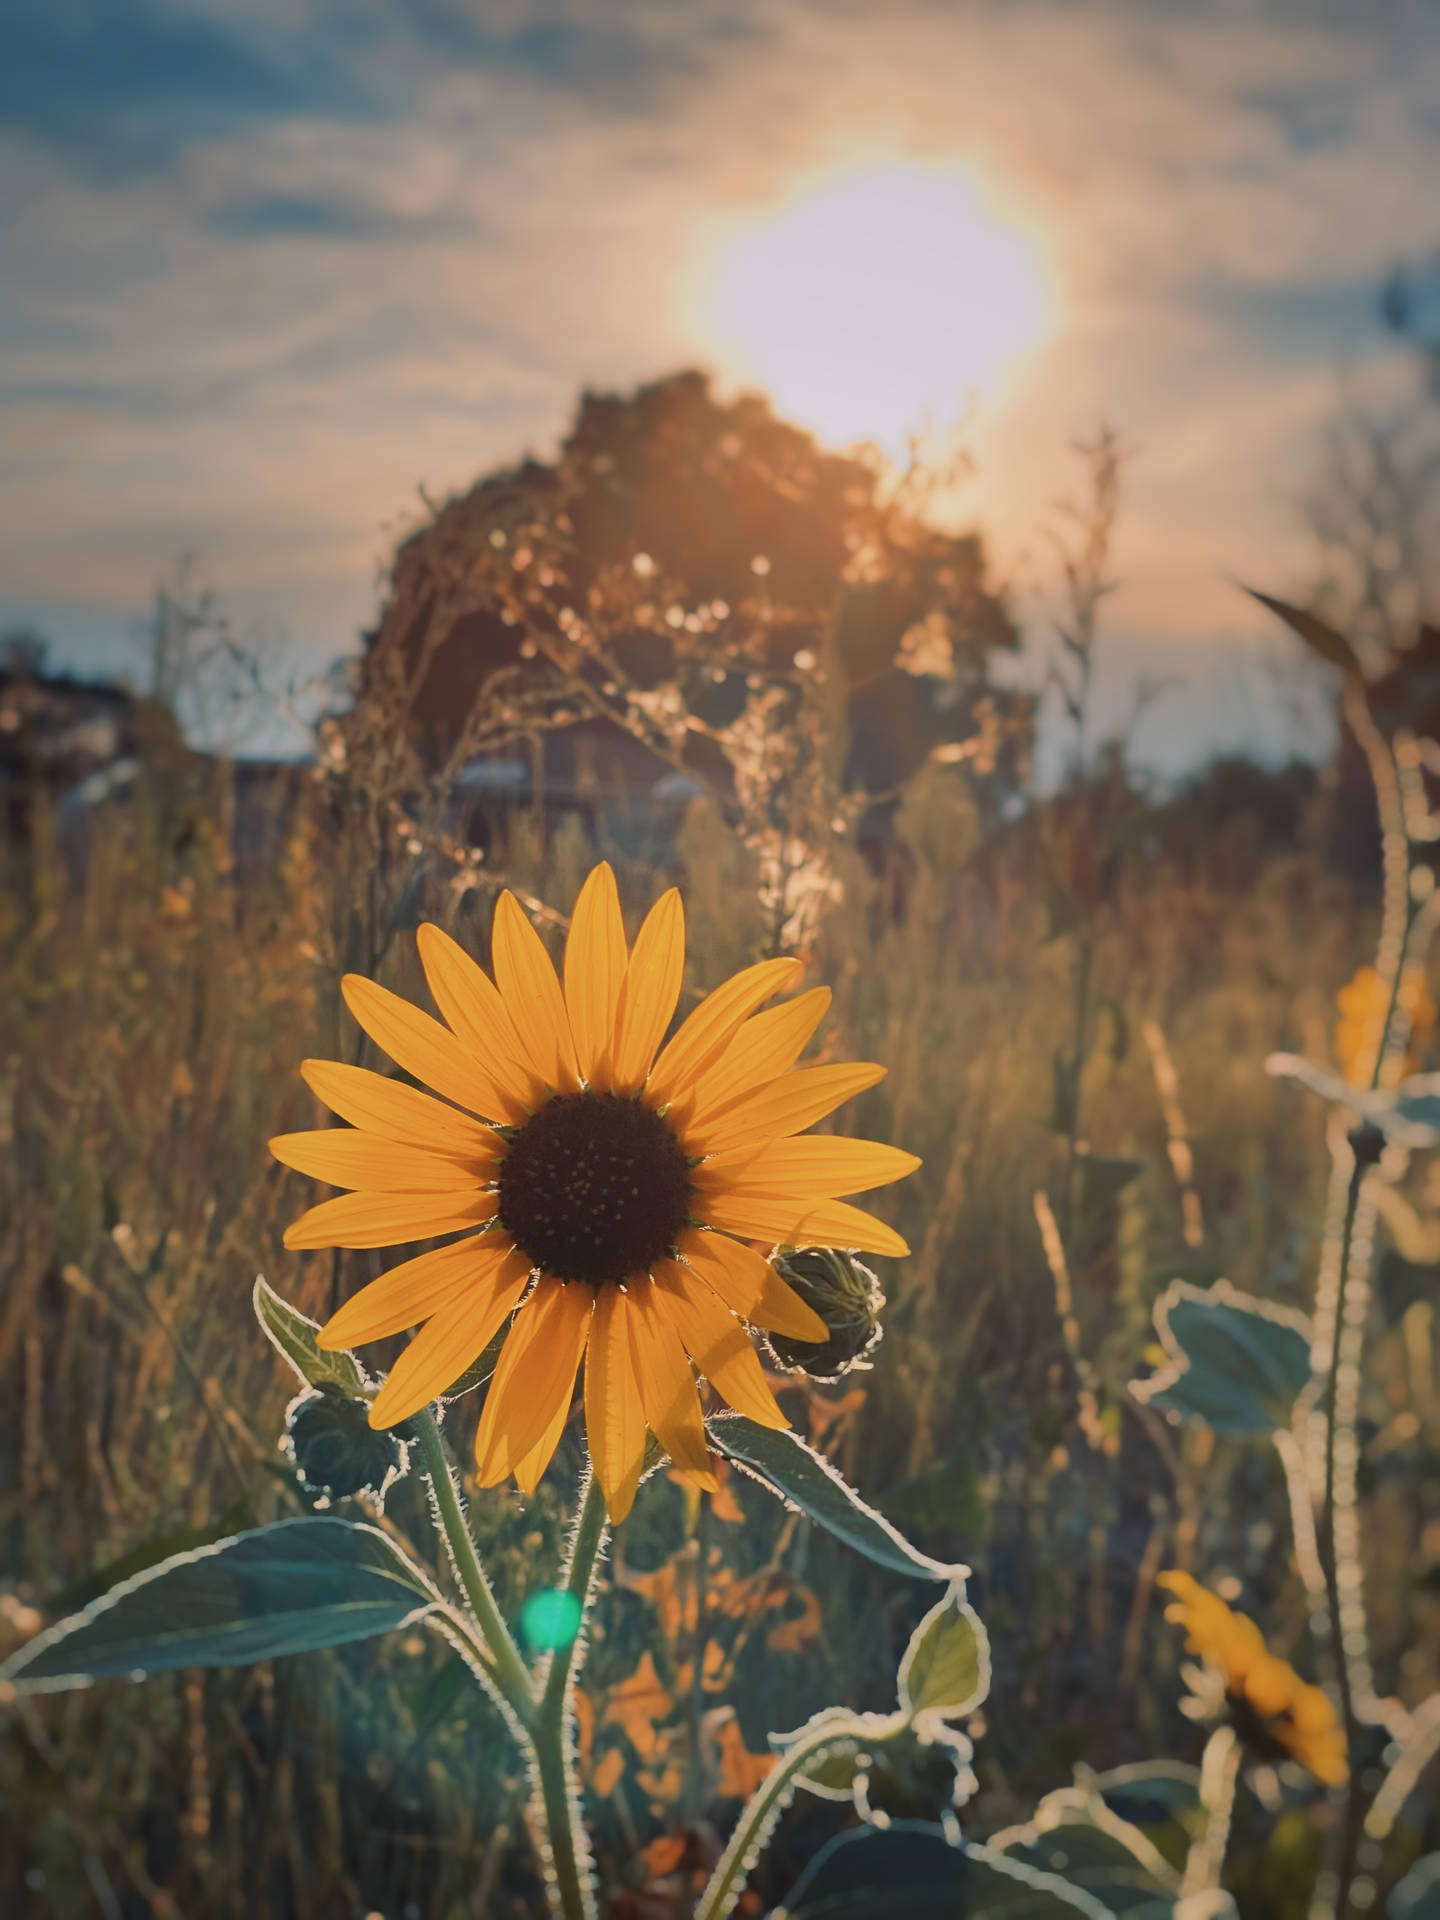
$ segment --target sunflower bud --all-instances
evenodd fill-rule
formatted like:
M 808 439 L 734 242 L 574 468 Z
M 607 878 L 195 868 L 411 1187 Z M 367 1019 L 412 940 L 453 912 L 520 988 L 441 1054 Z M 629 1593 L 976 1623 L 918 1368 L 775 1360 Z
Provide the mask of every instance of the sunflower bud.
M 368 1425 L 368 1404 L 327 1387 L 302 1393 L 287 1409 L 285 1435 L 281 1444 L 292 1457 L 301 1483 L 311 1492 L 340 1496 L 369 1491 L 381 1497 L 408 1469 L 408 1424 L 376 1431 Z
M 876 1275 L 851 1253 L 834 1249 L 809 1248 L 801 1250 L 784 1250 L 776 1254 L 773 1264 L 782 1278 L 825 1322 L 831 1336 L 821 1345 L 778 1334 L 767 1335 L 769 1347 L 783 1366 L 801 1370 L 817 1380 L 833 1380 L 865 1363 L 882 1334 L 878 1316 L 885 1303 Z
M 866 1822 L 901 1820 L 940 1821 L 947 1809 L 962 1805 L 975 1793 L 977 1783 L 971 1766 L 972 1746 L 965 1734 L 940 1722 L 919 1733 L 912 1725 L 897 1738 L 877 1747 L 855 1779 L 853 1797 L 856 1810 Z

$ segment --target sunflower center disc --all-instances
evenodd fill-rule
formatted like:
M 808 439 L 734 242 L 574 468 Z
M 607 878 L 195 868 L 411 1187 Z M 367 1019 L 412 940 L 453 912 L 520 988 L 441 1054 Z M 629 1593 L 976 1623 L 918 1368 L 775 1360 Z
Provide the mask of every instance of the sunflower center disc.
M 499 1174 L 499 1221 L 534 1264 L 561 1281 L 584 1281 L 596 1286 L 621 1281 L 671 1254 L 690 1213 L 689 1164 L 671 1131 L 657 1115 L 638 1101 L 607 1093 L 585 1092 L 555 1097 L 514 1135 Z

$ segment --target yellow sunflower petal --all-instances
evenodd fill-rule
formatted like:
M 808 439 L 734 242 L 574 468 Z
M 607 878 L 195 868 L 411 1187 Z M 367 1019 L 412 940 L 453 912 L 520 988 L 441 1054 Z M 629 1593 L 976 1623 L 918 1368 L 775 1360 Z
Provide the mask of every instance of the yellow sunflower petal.
M 567 1285 L 544 1275 L 519 1313 L 503 1348 L 476 1434 L 476 1464 L 480 1485 L 495 1485 L 535 1449 L 554 1424 L 557 1407 L 568 1407 L 588 1334 L 593 1302 L 592 1289 L 577 1282 Z
M 612 1523 L 618 1524 L 631 1510 L 643 1463 L 646 1437 L 646 1421 L 634 1365 L 629 1324 L 629 1295 L 617 1286 L 605 1286 L 598 1290 L 586 1358 L 584 1390 L 586 1426 L 591 1459 Z
M 544 1084 L 554 1091 L 569 1092 L 579 1087 L 574 1045 L 563 993 L 547 950 L 522 907 L 507 888 L 497 901 L 491 938 L 496 982 L 529 1061 Z
M 679 1237 L 679 1251 L 684 1259 L 735 1313 L 746 1319 L 762 1297 L 770 1269 L 768 1262 L 755 1250 L 724 1234 L 688 1230 Z
M 492 1129 L 407 1084 L 365 1069 L 327 1060 L 306 1059 L 299 1069 L 307 1085 L 332 1111 L 362 1130 L 462 1162 L 492 1152 L 496 1143 Z
M 498 1270 L 505 1282 L 477 1300 L 468 1294 L 437 1311 L 400 1355 L 369 1410 L 369 1424 L 378 1429 L 397 1423 L 446 1392 L 477 1359 L 513 1307 L 528 1278 L 528 1269 L 522 1258 L 514 1255 Z
M 1266 1718 L 1279 1714 L 1289 1705 L 1302 1683 L 1287 1662 L 1267 1652 L 1255 1662 L 1245 1674 L 1243 1688 L 1245 1698 L 1259 1715 Z
M 507 1105 L 496 1116 L 510 1124 L 519 1124 L 544 1101 L 546 1089 L 526 1058 L 526 1052 L 497 986 L 473 958 L 449 935 L 433 923 L 424 923 L 417 929 L 417 945 L 429 989 L 446 1022 L 476 1055 Z
M 1321 1783 L 1333 1787 L 1344 1786 L 1349 1777 L 1344 1736 L 1337 1730 L 1333 1736 L 1314 1737 L 1291 1744 L 1294 1755 Z
M 838 1199 L 814 1201 L 784 1199 L 779 1197 L 733 1198 L 723 1194 L 705 1198 L 699 1210 L 706 1223 L 725 1232 L 752 1239 L 786 1242 L 799 1246 L 827 1246 L 901 1257 L 909 1252 L 908 1244 L 897 1232 L 869 1214 Z
M 671 888 L 653 905 L 640 929 L 628 965 L 617 1006 L 609 1081 L 615 1091 L 628 1092 L 637 1089 L 644 1081 L 677 1004 L 684 973 L 685 935 L 683 905 L 678 890 Z
M 764 1426 L 781 1429 L 788 1424 L 764 1378 L 759 1359 L 745 1329 L 714 1294 L 674 1261 L 659 1262 L 651 1273 L 658 1300 L 701 1373 L 732 1408 Z
M 795 959 L 781 958 L 762 962 L 737 973 L 703 999 L 663 1049 L 649 1077 L 646 1090 L 653 1105 L 665 1105 L 713 1066 L 745 1019 L 768 998 L 794 984 L 804 969 Z
M 277 1135 L 267 1142 L 270 1153 L 281 1163 L 311 1177 L 339 1187 L 389 1193 L 454 1192 L 464 1174 L 471 1174 L 476 1185 L 493 1178 L 499 1163 L 498 1141 L 492 1136 L 492 1149 L 470 1166 L 354 1128 L 335 1128 Z
M 830 1330 L 819 1314 L 812 1309 L 772 1266 L 769 1270 L 759 1299 L 748 1317 L 754 1325 L 762 1329 L 821 1345 L 830 1338 Z
M 1258 1626 L 1246 1615 L 1232 1613 L 1224 1626 L 1217 1631 L 1211 1650 L 1213 1657 L 1217 1658 L 1229 1677 L 1237 1684 L 1245 1680 L 1256 1665 L 1270 1657 Z
M 696 1385 L 679 1333 L 658 1304 L 648 1274 L 628 1283 L 632 1305 L 628 1317 L 634 1361 L 647 1423 L 678 1469 L 695 1476 L 696 1482 L 711 1491 L 716 1489 Z
M 1291 1717 L 1297 1729 L 1307 1734 L 1324 1733 L 1337 1725 L 1335 1708 L 1320 1687 L 1296 1682 L 1297 1686 L 1290 1704 Z
M 461 1192 L 420 1194 L 346 1193 L 309 1209 L 284 1232 L 284 1245 L 291 1250 L 339 1247 L 355 1249 L 382 1247 L 435 1237 L 458 1229 L 482 1225 L 495 1215 L 495 1194 L 474 1188 Z
M 818 987 L 752 1017 L 743 1024 L 717 1062 L 700 1081 L 695 1093 L 692 1117 L 697 1122 L 708 1121 L 737 1101 L 790 1071 L 828 1009 L 832 997 L 828 988 Z
M 607 1058 L 629 956 L 617 888 L 612 868 L 603 861 L 589 874 L 576 900 L 564 956 L 564 991 L 580 1074 L 589 1082 Z
M 319 1331 L 316 1342 L 323 1350 L 337 1351 L 403 1331 L 426 1319 L 462 1290 L 479 1309 L 507 1281 L 501 1270 L 512 1249 L 508 1236 L 494 1233 L 471 1236 L 419 1255 L 392 1268 L 343 1303 Z
M 500 1089 L 461 1043 L 445 1026 L 397 995 L 362 976 L 350 974 L 343 977 L 340 988 L 351 1013 L 373 1041 L 404 1070 L 458 1105 L 488 1117 L 497 1116 L 505 1102 Z
M 799 1133 L 884 1077 L 886 1068 L 870 1063 L 848 1063 L 794 1070 L 735 1104 L 704 1124 L 685 1128 L 685 1147 L 692 1154 L 714 1154 L 754 1141 L 767 1141 Z
M 557 1402 L 549 1425 L 538 1441 L 529 1450 L 524 1457 L 515 1461 L 512 1468 L 513 1477 L 519 1490 L 526 1495 L 533 1495 L 553 1458 L 572 1410 L 571 1396 L 561 1396 Z
M 770 1142 L 757 1154 L 753 1147 L 738 1148 L 705 1162 L 693 1172 L 694 1185 L 702 1192 L 736 1199 L 796 1196 L 806 1199 L 828 1199 L 878 1188 L 907 1176 L 922 1164 L 916 1155 L 883 1143 L 829 1135 L 809 1135 Z

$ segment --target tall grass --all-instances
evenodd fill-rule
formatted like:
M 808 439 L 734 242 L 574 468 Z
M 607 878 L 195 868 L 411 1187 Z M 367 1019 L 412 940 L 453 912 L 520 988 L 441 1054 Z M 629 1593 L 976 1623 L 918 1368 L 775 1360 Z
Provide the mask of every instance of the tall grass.
M 1253 851 L 1239 883 L 1171 832 L 1114 771 L 1102 813 L 1091 782 L 983 840 L 960 770 L 932 767 L 906 792 L 881 872 L 839 835 L 806 934 L 807 979 L 835 987 L 820 1056 L 880 1059 L 890 1072 L 846 1121 L 925 1156 L 923 1172 L 879 1201 L 915 1249 L 881 1276 L 889 1302 L 874 1370 L 784 1401 L 861 1489 L 936 1553 L 970 1560 L 997 1661 L 974 1829 L 1016 1820 L 1082 1756 L 1097 1766 L 1198 1745 L 1174 1709 L 1176 1652 L 1151 1603 L 1155 1572 L 1174 1563 L 1238 1580 L 1282 1650 L 1302 1643 L 1304 1600 L 1288 1556 L 1283 1487 L 1264 1459 L 1167 1428 L 1123 1395 L 1151 1340 L 1150 1303 L 1176 1272 L 1212 1274 L 1303 1305 L 1313 1262 L 1323 1157 L 1317 1117 L 1263 1075 L 1271 1049 L 1327 1054 L 1336 991 L 1364 954 L 1374 910 L 1326 867 L 1318 824 L 1288 851 Z M 294 1068 L 309 1053 L 362 1058 L 337 982 L 353 966 L 424 1002 L 410 929 L 434 917 L 484 958 L 494 888 L 512 884 L 554 931 L 595 855 L 616 858 L 628 912 L 636 915 L 673 875 L 622 857 L 604 830 L 514 813 L 480 865 L 444 831 L 444 806 L 416 807 L 353 755 L 246 822 L 237 866 L 234 777 L 223 767 L 158 761 L 73 844 L 42 805 L 27 843 L 3 849 L 4 1144 L 0 1173 L 3 1635 L 12 1637 L 179 1544 L 308 1506 L 276 1444 L 292 1382 L 255 1329 L 248 1297 L 257 1270 L 317 1318 L 379 1267 L 372 1254 L 286 1255 L 280 1233 L 308 1196 L 263 1150 L 268 1134 L 319 1120 Z M 485 1709 L 419 1638 L 246 1673 L 197 1674 L 0 1708 L 0 1899 L 13 1913 L 163 1915 L 527 1914 L 538 1894 L 519 1824 L 524 1788 Z M 624 1529 L 585 1684 L 596 1827 L 610 1882 L 665 1882 L 652 1842 L 686 1817 L 722 1824 L 760 1734 L 834 1698 L 884 1705 L 918 1597 L 837 1554 L 746 1486 L 699 1510 L 662 1478 Z M 1432 1315 L 1397 1268 L 1367 1388 L 1375 1465 L 1365 1496 L 1380 1684 L 1418 1699 L 1440 1680 L 1440 1610 L 1413 1577 L 1425 1524 L 1417 1444 L 1440 1440 Z M 668 856 L 686 896 L 692 997 L 774 943 L 774 901 L 759 849 L 706 803 L 694 804 Z M 564 1524 L 549 1486 L 532 1503 L 500 1490 L 474 1503 L 507 1608 L 519 1608 L 536 1548 Z M 1251 1913 L 1304 1911 L 1277 1846 L 1307 1861 L 1314 1835 L 1282 1821 L 1265 1855 L 1236 1846 Z M 1036 1226 L 1037 1189 L 1070 1208 L 1068 1317 Z M 423 1546 L 418 1496 L 405 1482 L 384 1521 Z M 1076 1062 L 1076 974 L 1085 953 L 1090 1011 Z M 475 1420 L 473 1396 L 451 1412 L 462 1435 Z

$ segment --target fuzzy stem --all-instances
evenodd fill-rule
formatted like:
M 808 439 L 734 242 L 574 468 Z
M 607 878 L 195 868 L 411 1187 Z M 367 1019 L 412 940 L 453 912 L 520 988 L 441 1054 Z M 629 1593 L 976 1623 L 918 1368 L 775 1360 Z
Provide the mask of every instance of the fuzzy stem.
M 586 1838 L 580 1821 L 578 1799 L 568 1755 L 564 1718 L 541 1720 L 534 1730 L 533 1743 L 539 1800 L 548 1851 L 546 1863 L 552 1906 L 565 1920 L 596 1920 L 597 1910 Z
M 748 1873 L 805 1770 L 827 1748 L 856 1739 L 857 1729 L 846 1717 L 816 1728 L 808 1738 L 801 1739 L 788 1749 L 746 1802 L 727 1846 L 695 1908 L 693 1920 L 726 1920 L 741 1894 Z
M 1332 1665 L 1338 1688 L 1351 1770 L 1342 1833 L 1333 1912 L 1341 1920 L 1349 1913 L 1357 1842 L 1355 1762 L 1358 1726 L 1342 1609 L 1336 1531 L 1336 1481 L 1337 1403 L 1340 1378 L 1345 1295 L 1357 1211 L 1364 1182 L 1372 1162 L 1356 1149 L 1349 1180 L 1339 1259 L 1340 1291 L 1332 1331 L 1328 1373 L 1321 1539 L 1329 1624 Z
M 1318 1640 L 1328 1632 L 1328 1596 L 1317 1536 L 1315 1506 L 1310 1477 L 1301 1443 L 1293 1427 L 1276 1430 L 1272 1439 L 1284 1471 L 1291 1519 L 1295 1556 L 1305 1590 L 1310 1619 Z
M 1216 1728 L 1207 1741 L 1201 1763 L 1201 1796 L 1206 1815 L 1204 1830 L 1193 1843 L 1187 1857 L 1181 1897 L 1220 1888 L 1230 1829 L 1242 1749 L 1234 1729 L 1226 1724 Z
M 511 1634 L 500 1613 L 464 1517 L 455 1477 L 433 1413 L 428 1407 L 411 1418 L 420 1442 L 425 1471 L 434 1495 L 436 1512 L 452 1564 L 489 1653 L 495 1683 L 523 1729 L 533 1729 L 536 1705 L 529 1672 Z
M 1371 1841 L 1382 1842 L 1389 1837 L 1409 1795 L 1414 1791 L 1425 1769 L 1440 1753 L 1440 1692 L 1431 1695 L 1415 1713 L 1409 1737 L 1374 1798 L 1365 1820 L 1365 1833 Z
M 593 1592 L 596 1569 L 608 1526 L 603 1494 L 595 1475 L 588 1472 L 582 1485 L 580 1508 L 564 1578 L 565 1590 L 575 1596 L 581 1609 L 576 1635 L 569 1644 L 554 1651 L 545 1680 L 533 1733 L 540 1801 L 549 1848 L 549 1869 L 565 1920 L 594 1920 L 596 1909 L 588 1842 L 580 1817 L 579 1793 L 574 1774 L 573 1719 L 570 1694 L 573 1675 L 584 1646 L 586 1621 Z
M 582 1487 L 580 1510 L 565 1576 L 565 1587 L 581 1604 L 580 1624 L 574 1640 L 554 1653 L 542 1696 L 540 1712 L 542 1722 L 564 1718 L 567 1709 L 569 1685 L 576 1659 L 582 1648 L 598 1559 L 609 1526 L 603 1496 L 598 1480 L 588 1472 Z
M 1356 1382 L 1363 1343 L 1363 1315 L 1373 1238 L 1373 1208 L 1363 1190 L 1384 1144 L 1368 1128 L 1358 1128 L 1348 1137 L 1353 1158 L 1347 1179 L 1337 1154 L 1332 1191 L 1344 1181 L 1344 1215 L 1338 1249 L 1327 1369 L 1323 1492 L 1319 1536 L 1325 1581 L 1331 1658 L 1339 1693 L 1350 1765 L 1340 1837 L 1332 1912 L 1338 1920 L 1349 1920 L 1360 1836 L 1360 1791 L 1356 1768 L 1359 1694 L 1373 1700 L 1362 1585 L 1355 1545 Z M 1380 1086 L 1391 1058 L 1408 1040 L 1408 1023 L 1401 1009 L 1401 992 L 1415 919 L 1410 880 L 1411 861 L 1405 788 L 1395 754 L 1375 723 L 1358 686 L 1347 699 L 1347 718 L 1367 758 L 1375 788 L 1382 838 L 1385 902 L 1376 967 L 1386 987 L 1386 1010 L 1367 1078 L 1371 1091 Z M 1343 1598 L 1338 1513 L 1343 1503 L 1346 1522 L 1346 1593 Z

